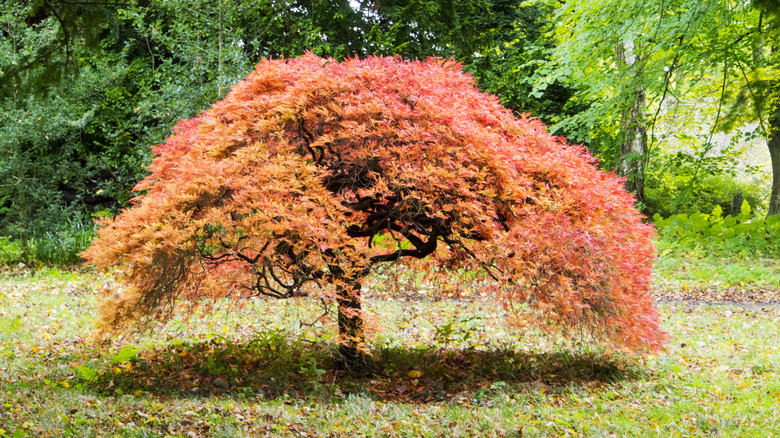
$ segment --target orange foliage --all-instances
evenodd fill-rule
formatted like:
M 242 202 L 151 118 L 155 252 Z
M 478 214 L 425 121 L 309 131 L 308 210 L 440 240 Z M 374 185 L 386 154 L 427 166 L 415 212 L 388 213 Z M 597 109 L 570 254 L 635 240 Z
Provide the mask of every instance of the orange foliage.
M 352 59 L 340 63 L 309 54 L 301 58 L 264 61 L 224 99 L 194 119 L 182 121 L 164 144 L 156 147 L 150 175 L 138 184 L 134 205 L 115 218 L 105 220 L 92 247 L 83 254 L 89 262 L 102 268 L 119 265 L 127 290 L 110 300 L 104 315 L 104 328 L 114 328 L 147 316 L 161 317 L 175 300 L 263 295 L 289 297 L 312 285 L 348 284 L 368 275 L 377 263 L 421 258 L 443 276 L 447 270 L 480 269 L 489 274 L 489 290 L 510 309 L 524 303 L 558 326 L 588 327 L 622 348 L 655 349 L 664 339 L 649 292 L 654 250 L 651 227 L 643 223 L 619 177 L 599 171 L 587 151 L 550 136 L 540 122 L 527 116 L 517 119 L 492 96 L 480 93 L 458 64 L 450 61 L 405 62 L 395 58 Z

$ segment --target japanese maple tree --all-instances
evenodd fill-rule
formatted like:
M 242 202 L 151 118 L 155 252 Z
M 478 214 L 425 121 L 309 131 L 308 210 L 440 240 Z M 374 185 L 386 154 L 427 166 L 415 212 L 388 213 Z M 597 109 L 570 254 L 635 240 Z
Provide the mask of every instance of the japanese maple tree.
M 527 308 L 554 327 L 584 327 L 617 347 L 638 350 L 658 348 L 664 339 L 649 291 L 654 250 L 651 227 L 644 224 L 620 178 L 599 170 L 587 151 L 550 136 L 540 122 L 525 115 L 518 119 L 492 96 L 480 93 L 456 62 L 436 59 L 423 62 L 377 57 L 338 62 L 309 54 L 299 59 L 265 60 L 223 99 L 194 119 L 181 121 L 164 144 L 157 146 L 149 176 L 139 183 L 133 206 L 112 219 L 103 220 L 97 240 L 84 254 L 89 263 L 102 267 L 122 266 L 118 273 L 127 288 L 104 302 L 100 327 L 107 334 L 150 318 L 166 319 L 179 302 L 259 295 L 285 299 L 302 293 L 319 294 L 337 303 L 341 366 L 352 367 L 362 362 L 365 349 L 361 301 L 361 285 L 379 263 L 426 259 L 432 275 L 446 275 L 448 271 L 475 270 L 486 274 L 483 290 L 512 310 Z

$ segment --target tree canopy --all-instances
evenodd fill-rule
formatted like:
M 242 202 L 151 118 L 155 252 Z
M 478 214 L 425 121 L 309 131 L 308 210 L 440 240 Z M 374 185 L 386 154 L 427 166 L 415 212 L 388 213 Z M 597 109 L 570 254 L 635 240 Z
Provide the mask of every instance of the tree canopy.
M 179 299 L 194 303 L 203 298 L 266 296 L 282 298 L 310 292 L 338 302 L 342 346 L 347 357 L 359 356 L 363 339 L 360 306 L 360 287 L 376 264 L 422 258 L 436 267 L 435 276 L 463 269 L 485 272 L 484 291 L 518 313 L 526 306 L 549 327 L 583 327 L 620 347 L 653 350 L 664 340 L 649 292 L 654 249 L 651 226 L 644 224 L 620 178 L 597 169 L 592 158 L 583 148 L 566 144 L 548 135 L 542 123 L 527 116 L 518 119 L 494 97 L 478 92 L 473 79 L 455 62 L 433 59 L 423 62 L 377 57 L 337 61 L 308 54 L 300 59 L 265 60 L 223 99 L 197 117 L 179 122 L 174 134 L 156 149 L 150 175 L 134 189 L 140 192 L 132 207 L 103 223 L 98 237 L 84 255 L 88 262 L 104 268 L 121 265 L 120 276 L 127 288 L 104 305 L 102 328 L 108 332 L 148 318 L 166 318 Z
M 555 129 L 564 128 L 574 141 L 587 141 L 609 165 L 636 182 L 639 196 L 646 166 L 661 144 L 684 145 L 682 154 L 690 154 L 685 163 L 694 162 L 692 176 L 694 181 L 703 162 L 715 149 L 714 134 L 725 132 L 744 138 L 759 136 L 767 139 L 773 163 L 774 180 L 767 214 L 780 213 L 780 141 L 774 133 L 780 129 L 777 120 L 777 49 L 769 42 L 777 38 L 776 1 L 738 2 L 727 0 L 688 0 L 629 2 L 618 0 L 599 2 L 569 0 L 560 4 L 556 10 L 555 49 L 542 77 L 551 78 L 537 82 L 537 88 L 542 88 L 554 77 L 579 90 L 577 99 L 587 101 L 586 109 L 562 120 Z M 637 136 L 642 137 L 643 146 L 629 151 L 620 147 Z M 663 132 L 664 122 L 673 126 L 671 134 Z M 757 128 L 742 132 L 755 121 Z M 725 166 L 734 165 L 733 159 L 728 159 Z
M 74 231 L 88 238 L 92 228 L 90 215 L 113 214 L 126 205 L 129 190 L 143 177 L 150 158 L 148 145 L 162 142 L 178 119 L 192 117 L 225 95 L 232 85 L 247 75 L 262 58 L 298 57 L 306 51 L 340 60 L 350 56 L 399 55 L 407 59 L 440 56 L 460 60 L 476 78 L 482 89 L 500 96 L 505 105 L 516 111 L 532 113 L 547 122 L 554 120 L 570 94 L 560 86 L 543 99 L 529 98 L 531 85 L 526 79 L 535 67 L 523 66 L 540 53 L 534 49 L 545 10 L 516 0 L 460 0 L 449 2 L 417 0 L 411 2 L 262 0 L 208 0 L 46 1 L 0 0 L 0 198 L 0 235 L 21 240 L 41 238 L 68 243 Z M 34 244 L 22 249 L 22 260 L 36 259 Z M 78 262 L 78 250 L 70 252 L 69 262 Z

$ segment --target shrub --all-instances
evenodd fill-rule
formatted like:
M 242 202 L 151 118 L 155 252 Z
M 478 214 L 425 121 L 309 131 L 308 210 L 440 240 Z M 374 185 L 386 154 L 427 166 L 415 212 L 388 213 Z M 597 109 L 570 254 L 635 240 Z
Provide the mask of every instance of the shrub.
M 730 172 L 716 172 L 706 169 L 700 169 L 697 173 L 692 165 L 687 166 L 675 165 L 661 158 L 656 169 L 648 171 L 645 183 L 645 202 L 647 212 L 651 215 L 658 214 L 663 217 L 681 214 L 691 215 L 700 212 L 711 212 L 717 205 L 728 214 L 734 195 L 740 194 L 747 201 L 754 212 L 760 212 L 765 210 L 765 201 L 762 189 L 758 185 L 736 179 L 734 174 Z
M 662 239 L 659 242 L 659 250 L 666 252 L 687 252 L 696 251 L 719 255 L 738 255 L 746 257 L 780 256 L 780 215 L 773 215 L 766 219 L 756 218 L 751 215 L 751 209 L 747 201 L 743 201 L 741 212 L 738 216 L 724 216 L 720 206 L 716 206 L 710 214 L 696 213 L 690 215 L 684 214 L 673 215 L 665 219 L 658 214 L 654 215 L 654 222 Z
M 83 262 L 80 253 L 89 247 L 96 234 L 95 225 L 86 213 L 75 209 L 53 206 L 39 212 L 36 219 L 26 222 L 23 227 L 19 225 L 8 227 L 5 231 L 12 235 L 0 238 L 0 263 L 7 264 L 23 263 L 28 264 L 61 265 L 74 265 Z

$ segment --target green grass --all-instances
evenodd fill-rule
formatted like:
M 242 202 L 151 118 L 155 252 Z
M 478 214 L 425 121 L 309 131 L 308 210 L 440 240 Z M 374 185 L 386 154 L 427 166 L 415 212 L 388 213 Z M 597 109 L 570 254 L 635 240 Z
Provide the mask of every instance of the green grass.
M 334 355 L 333 320 L 317 318 L 324 312 L 318 303 L 304 298 L 286 301 L 250 301 L 240 311 L 211 313 L 156 329 L 154 335 L 128 336 L 110 345 L 92 345 L 85 340 L 95 318 L 93 308 L 98 290 L 108 279 L 91 274 L 61 272 L 49 269 L 33 275 L 20 270 L 0 280 L 0 436 L 239 437 L 268 436 L 312 437 L 393 436 L 405 437 L 496 436 L 638 436 L 780 436 L 780 341 L 780 308 L 771 306 L 690 305 L 682 302 L 660 304 L 664 327 L 672 335 L 666 351 L 642 358 L 608 352 L 530 330 L 507 329 L 500 309 L 482 301 L 446 302 L 369 300 L 366 305 L 373 330 L 372 352 L 381 372 L 371 377 L 351 377 L 328 369 Z M 657 266 L 658 281 L 673 289 L 693 280 L 710 287 L 715 280 L 698 273 L 695 263 L 675 277 L 673 266 L 682 262 L 661 260 Z M 771 274 L 748 278 L 769 288 L 777 271 L 768 264 Z
M 744 286 L 770 287 L 775 288 L 780 287 L 780 260 L 773 258 L 745 258 L 725 257 L 684 254 L 669 254 L 657 259 L 655 266 L 655 276 L 658 282 L 679 286 L 684 283 L 688 285 L 719 287 Z

